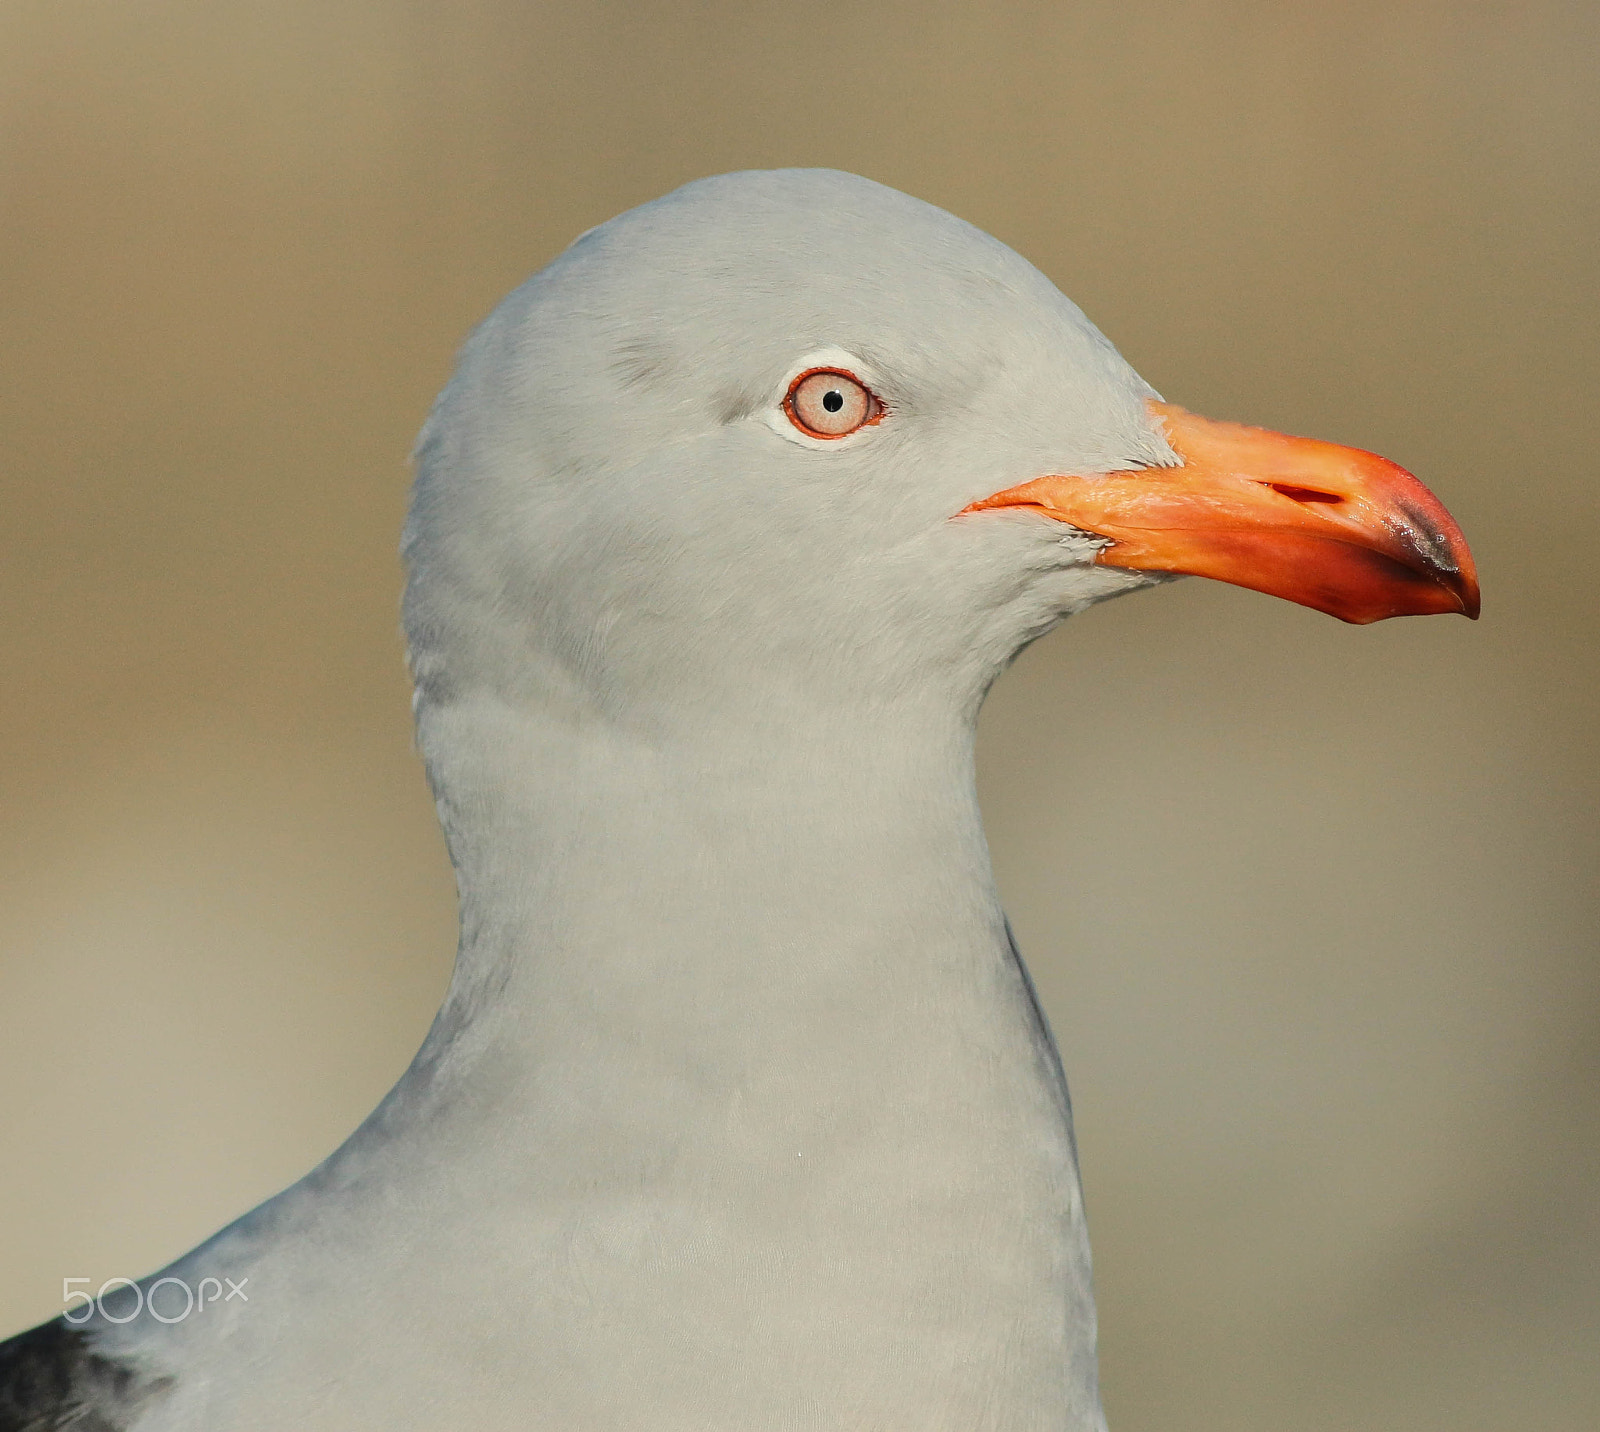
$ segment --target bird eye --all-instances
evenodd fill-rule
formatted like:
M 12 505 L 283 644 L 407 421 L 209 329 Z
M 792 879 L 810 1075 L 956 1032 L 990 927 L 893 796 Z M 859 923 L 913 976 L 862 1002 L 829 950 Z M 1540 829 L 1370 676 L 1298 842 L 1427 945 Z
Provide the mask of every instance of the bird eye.
M 852 375 L 838 370 L 818 369 L 800 374 L 791 385 L 783 403 L 786 414 L 798 429 L 810 436 L 821 438 L 840 438 L 880 419 L 884 411 L 881 401 Z

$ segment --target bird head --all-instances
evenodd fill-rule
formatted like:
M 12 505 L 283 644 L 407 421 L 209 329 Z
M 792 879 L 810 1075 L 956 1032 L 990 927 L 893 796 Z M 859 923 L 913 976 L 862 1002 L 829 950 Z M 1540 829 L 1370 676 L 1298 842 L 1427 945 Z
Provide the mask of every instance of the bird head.
M 1469 550 L 1442 505 L 1408 472 L 1370 453 L 1198 417 L 1163 402 L 1048 278 L 999 241 L 941 210 L 865 179 L 825 170 L 738 173 L 699 181 L 592 230 L 507 299 L 470 339 L 419 440 L 417 482 L 404 545 L 410 570 L 405 615 L 421 703 L 484 688 L 511 702 L 534 697 L 626 719 L 649 713 L 693 721 L 708 709 L 781 711 L 931 697 L 974 710 L 995 673 L 1029 640 L 1083 606 L 1183 573 L 1221 578 L 1359 622 L 1408 613 L 1477 611 L 1477 590 Z

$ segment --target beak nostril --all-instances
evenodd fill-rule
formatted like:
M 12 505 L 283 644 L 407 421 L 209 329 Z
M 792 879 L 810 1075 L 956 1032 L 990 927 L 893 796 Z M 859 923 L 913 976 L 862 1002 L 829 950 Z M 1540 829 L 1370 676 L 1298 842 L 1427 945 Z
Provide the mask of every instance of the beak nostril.
M 1282 483 L 1269 482 L 1264 484 L 1280 494 L 1295 501 L 1309 504 L 1314 503 L 1337 504 L 1345 500 L 1339 495 L 1318 490 Z

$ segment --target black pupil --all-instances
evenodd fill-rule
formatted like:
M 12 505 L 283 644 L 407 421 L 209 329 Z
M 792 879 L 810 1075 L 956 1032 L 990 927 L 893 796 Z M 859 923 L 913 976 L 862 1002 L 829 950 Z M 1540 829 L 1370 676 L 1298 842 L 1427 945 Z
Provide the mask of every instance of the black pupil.
M 835 389 L 825 393 L 822 400 L 823 407 L 830 413 L 836 413 L 841 410 L 844 404 L 844 398 L 842 393 Z

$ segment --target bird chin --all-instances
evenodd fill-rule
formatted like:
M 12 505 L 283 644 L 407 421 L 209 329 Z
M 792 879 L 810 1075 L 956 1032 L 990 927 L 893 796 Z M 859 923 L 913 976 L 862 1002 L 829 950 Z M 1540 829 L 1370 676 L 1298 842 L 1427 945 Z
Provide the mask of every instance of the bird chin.
M 1092 559 L 1104 542 L 1097 540 L 1082 542 L 1078 559 L 1060 565 L 1029 587 L 1025 595 L 1009 606 L 1004 618 L 1003 652 L 996 648 L 995 674 L 1031 644 L 1046 635 L 1067 618 L 1090 607 L 1127 593 L 1178 579 L 1179 574 L 1095 566 Z
M 1094 564 L 1094 558 L 1106 544 L 1104 540 L 1086 535 L 1071 544 L 1082 552 L 1081 557 L 1058 574 L 1059 610 L 1063 618 L 1086 608 L 1127 593 L 1177 580 L 1184 574 L 1154 570 L 1139 570 Z

